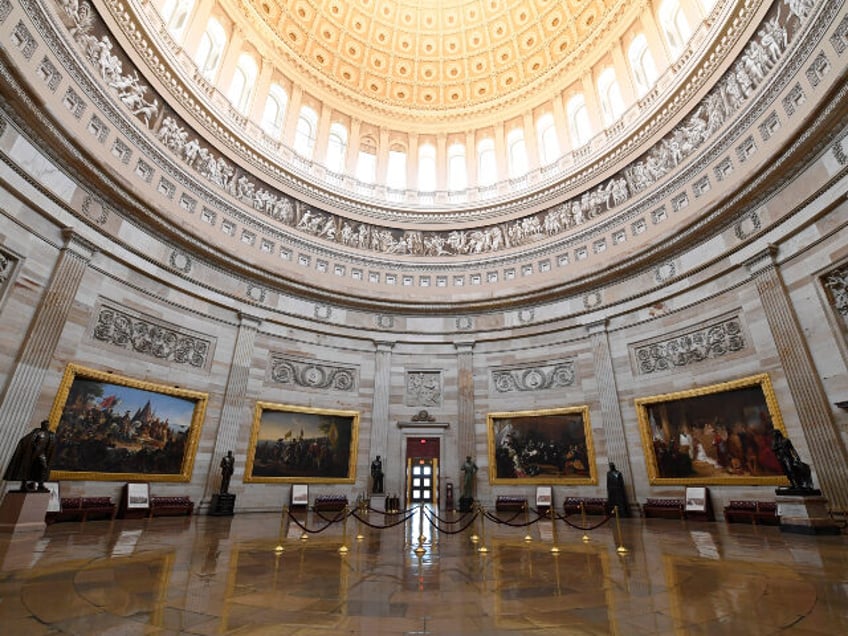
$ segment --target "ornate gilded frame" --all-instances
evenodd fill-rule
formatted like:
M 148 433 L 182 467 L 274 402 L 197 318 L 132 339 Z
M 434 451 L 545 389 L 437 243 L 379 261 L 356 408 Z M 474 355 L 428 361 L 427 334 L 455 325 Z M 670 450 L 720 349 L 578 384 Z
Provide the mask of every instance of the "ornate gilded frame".
M 779 469 L 770 447 L 770 431 L 776 429 L 787 434 L 768 373 L 759 374 L 740 379 L 682 391 L 635 399 L 635 403 L 649 480 L 652 485 L 785 485 L 789 482 Z M 718 457 L 712 458 L 709 451 L 691 430 L 700 428 L 702 432 L 701 440 L 708 434 L 708 425 L 714 431 L 729 430 L 727 425 L 739 427 L 757 446 L 747 446 L 755 452 L 755 467 L 764 474 L 749 474 L 750 465 L 743 462 L 741 467 L 734 465 L 722 466 Z M 708 468 L 711 461 L 717 463 L 712 469 L 719 475 L 699 475 L 683 476 L 671 474 L 666 463 L 661 467 L 658 460 L 658 447 L 663 454 L 681 452 L 680 436 L 684 426 L 695 450 L 689 450 L 690 462 L 701 461 Z M 697 448 L 700 443 L 707 458 L 697 460 L 691 456 L 699 457 Z M 678 418 L 670 420 L 670 410 Z M 721 399 L 702 399 L 719 395 Z M 769 462 L 759 462 L 760 456 Z
M 544 484 L 593 485 L 598 483 L 588 405 L 570 407 L 510 412 L 495 412 L 487 414 L 487 427 L 489 470 L 489 480 L 492 485 Z M 558 465 L 547 463 L 524 463 L 512 443 L 505 440 L 508 427 L 515 431 L 519 439 L 526 438 L 530 432 L 535 439 L 560 446 L 556 457 L 550 459 L 557 461 Z M 576 454 L 563 446 L 576 444 Z M 508 456 L 512 463 L 508 468 L 505 463 Z M 531 465 L 540 471 L 532 475 Z
M 245 483 L 354 483 L 356 475 L 356 461 L 360 415 L 359 411 L 315 408 L 259 401 L 255 406 L 244 479 Z M 312 462 L 306 461 L 297 462 L 286 459 L 287 452 L 295 457 L 299 451 L 292 450 L 303 432 L 302 440 L 308 440 L 322 448 L 337 448 L 331 461 Z M 261 467 L 257 457 L 258 453 L 262 455 Z
M 208 398 L 206 393 L 129 378 L 71 363 L 66 368 L 49 416 L 50 427 L 56 434 L 56 452 L 53 458 L 51 480 L 139 481 L 144 482 L 186 482 L 190 480 Z M 184 444 L 179 466 L 174 466 L 173 472 L 121 471 L 98 470 L 90 467 L 62 467 L 62 453 L 71 446 L 63 441 L 66 435 L 79 443 L 79 432 L 85 432 L 86 425 L 91 434 L 100 436 L 100 450 L 105 456 L 118 445 L 128 449 L 137 444 L 149 451 L 155 462 L 158 453 L 161 465 L 167 463 L 165 449 L 156 450 L 137 433 L 128 439 L 111 439 L 111 432 L 95 431 L 93 424 L 71 424 L 71 416 L 83 406 L 92 409 L 99 408 L 93 398 L 84 404 L 69 402 L 78 399 L 75 390 L 84 390 L 83 383 L 90 383 L 101 388 L 104 396 L 123 396 L 113 405 L 133 405 L 128 410 L 143 408 L 149 402 L 151 415 L 163 412 L 185 414 L 180 421 L 185 421 Z M 109 412 L 101 399 L 99 407 L 102 414 Z M 96 438 L 88 452 L 96 451 L 98 446 Z M 177 420 L 170 421 L 166 416 L 169 431 Z M 132 462 L 121 462 L 123 468 Z M 69 459 L 68 463 L 73 466 L 74 462 Z

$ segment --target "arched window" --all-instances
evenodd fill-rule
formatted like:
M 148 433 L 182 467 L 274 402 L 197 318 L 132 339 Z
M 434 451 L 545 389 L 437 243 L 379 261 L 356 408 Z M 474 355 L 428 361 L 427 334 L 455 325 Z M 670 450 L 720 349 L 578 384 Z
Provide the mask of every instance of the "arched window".
M 386 184 L 388 188 L 399 190 L 405 190 L 407 187 L 407 152 L 401 147 L 394 147 L 389 149 L 387 165 Z
M 346 127 L 342 124 L 338 122 L 334 122 L 330 127 L 325 163 L 328 170 L 337 173 L 342 173 L 345 168 L 345 162 L 348 138 L 348 132 Z
M 659 23 L 673 56 L 677 58 L 683 51 L 686 43 L 691 36 L 691 29 L 678 0 L 665 0 L 659 8 Z
M 418 190 L 421 192 L 433 192 L 437 189 L 436 168 L 436 148 L 427 142 L 419 147 L 418 156 Z
M 575 147 L 581 146 L 589 142 L 593 133 L 588 111 L 583 94 L 575 94 L 569 101 L 566 108 L 569 126 L 569 133 Z
M 176 40 L 179 40 L 182 33 L 188 21 L 189 16 L 194 4 L 194 0 L 165 0 L 161 12 L 162 19 L 169 31 Z
M 287 93 L 279 84 L 273 83 L 270 87 L 266 100 L 261 123 L 261 127 L 265 133 L 274 138 L 279 138 L 281 134 L 283 125 L 285 111 L 287 103 Z
M 552 113 L 545 113 L 539 117 L 536 123 L 536 127 L 540 157 L 540 165 L 548 165 L 557 160 L 560 156 L 559 140 L 554 119 Z
M 617 79 L 614 68 L 608 66 L 600 75 L 597 83 L 598 93 L 605 125 L 610 126 L 621 117 L 625 110 L 625 106 L 621 93 L 620 86 Z
M 311 159 L 315 146 L 318 117 L 315 111 L 308 106 L 303 106 L 299 114 L 295 133 L 295 137 L 293 147 L 296 152 L 307 159 Z
M 366 138 L 362 140 L 357 158 L 355 177 L 359 182 L 367 184 L 374 184 L 376 180 L 377 157 L 376 152 L 376 146 L 371 138 Z
M 628 50 L 628 57 L 639 97 L 644 96 L 654 84 L 658 78 L 658 73 L 645 35 L 640 33 L 633 40 Z
M 466 158 L 465 145 L 460 143 L 454 143 L 448 149 L 447 162 L 448 176 L 448 191 L 462 191 L 467 189 L 468 185 L 468 179 Z
M 206 29 L 200 39 L 199 45 L 195 56 L 195 60 L 198 70 L 205 79 L 210 82 L 214 81 L 215 74 L 220 64 L 227 41 L 225 30 L 218 20 L 214 18 L 209 18 Z
M 483 187 L 492 185 L 498 180 L 497 164 L 495 154 L 495 146 L 493 138 L 484 138 L 477 144 L 477 181 L 478 185 Z
M 523 128 L 513 128 L 507 135 L 508 171 L 510 178 L 517 178 L 526 175 L 528 171 L 528 163 L 526 145 Z
M 237 110 L 243 114 L 247 114 L 249 109 L 252 95 L 255 86 L 258 73 L 258 67 L 256 61 L 250 54 L 242 53 L 239 57 L 233 76 L 228 93 L 228 97 L 230 101 Z

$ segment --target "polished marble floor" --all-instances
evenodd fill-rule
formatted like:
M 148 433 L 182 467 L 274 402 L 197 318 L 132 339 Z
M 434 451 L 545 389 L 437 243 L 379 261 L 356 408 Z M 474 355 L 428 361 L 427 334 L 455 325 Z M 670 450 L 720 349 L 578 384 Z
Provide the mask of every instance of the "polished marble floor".
M 425 634 L 443 635 L 684 634 L 776 634 L 823 635 L 848 634 L 848 535 L 816 537 L 780 533 L 778 528 L 660 520 L 623 519 L 620 536 L 612 523 L 585 533 L 560 523 L 538 522 L 527 529 L 486 522 L 449 535 L 459 524 L 444 525 L 441 533 L 418 513 L 402 525 L 377 530 L 355 521 L 334 524 L 302 541 L 297 524 L 281 524 L 281 515 L 243 514 L 230 518 L 204 516 L 55 524 L 32 536 L 0 535 L 0 634 L 17 636 L 47 634 L 217 634 L 262 635 Z M 301 521 L 311 531 L 328 525 L 325 520 L 312 514 Z M 383 525 L 383 515 L 370 513 L 368 523 Z

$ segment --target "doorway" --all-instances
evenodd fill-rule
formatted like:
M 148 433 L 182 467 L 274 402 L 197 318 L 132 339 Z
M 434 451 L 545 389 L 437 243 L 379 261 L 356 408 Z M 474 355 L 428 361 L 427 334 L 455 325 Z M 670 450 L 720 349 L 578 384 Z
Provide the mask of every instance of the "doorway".
M 423 503 L 438 505 L 439 481 L 439 438 L 407 438 L 406 500 L 408 505 Z

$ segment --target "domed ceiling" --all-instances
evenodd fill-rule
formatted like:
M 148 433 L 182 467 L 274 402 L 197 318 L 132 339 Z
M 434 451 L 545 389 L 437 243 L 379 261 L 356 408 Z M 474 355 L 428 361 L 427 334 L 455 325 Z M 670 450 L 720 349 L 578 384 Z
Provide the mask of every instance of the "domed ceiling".
M 619 18 L 626 3 L 597 0 L 344 0 L 243 0 L 253 6 L 254 18 L 266 36 L 276 38 L 276 45 L 315 80 L 347 98 L 366 104 L 422 113 L 468 113 L 469 109 L 515 96 L 525 96 L 558 75 L 578 53 Z

